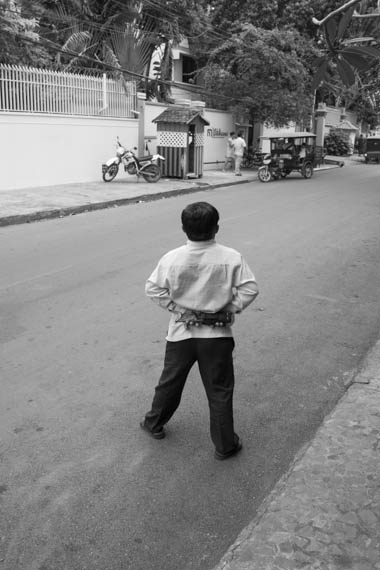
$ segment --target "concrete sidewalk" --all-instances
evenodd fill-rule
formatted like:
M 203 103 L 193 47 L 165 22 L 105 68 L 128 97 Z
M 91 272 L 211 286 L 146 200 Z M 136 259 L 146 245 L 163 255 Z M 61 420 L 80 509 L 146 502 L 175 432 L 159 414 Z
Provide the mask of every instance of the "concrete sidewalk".
M 299 453 L 290 470 L 280 481 L 261 507 L 258 514 L 229 550 L 215 570 L 380 570 L 380 340 L 367 357 L 364 366 L 330 416 L 326 418 L 312 442 Z
M 257 179 L 257 170 L 243 170 L 240 177 L 235 176 L 233 172 L 223 172 L 220 166 L 220 170 L 205 171 L 201 179 L 162 179 L 156 183 L 149 183 L 121 171 L 113 182 L 105 183 L 101 178 L 96 182 L 65 184 L 33 188 L 6 190 L 0 190 L 0 226 L 18 224 L 47 219 L 57 218 L 94 210 L 120 206 L 145 201 L 150 201 L 209 189 L 255 181 L 260 184 Z M 317 171 L 338 168 L 333 164 L 327 164 L 315 170 Z
M 246 171 L 240 178 L 231 173 L 225 173 L 220 170 L 205 173 L 202 178 L 192 179 L 169 179 L 163 178 L 156 183 L 149 183 L 142 179 L 120 172 L 113 182 L 106 183 L 100 178 L 98 182 L 79 183 L 13 190 L 0 191 L 0 226 L 29 222 L 39 220 L 66 216 L 88 211 L 154 200 L 185 193 L 197 192 L 205 189 L 257 180 L 257 171 Z

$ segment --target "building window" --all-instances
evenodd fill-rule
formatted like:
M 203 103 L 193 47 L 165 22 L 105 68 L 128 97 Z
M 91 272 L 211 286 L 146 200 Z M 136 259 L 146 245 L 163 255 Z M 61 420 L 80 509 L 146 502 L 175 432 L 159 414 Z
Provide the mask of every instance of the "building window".
M 185 83 L 195 83 L 196 81 L 195 75 L 196 69 L 196 64 L 194 59 L 188 56 L 184 55 L 182 57 L 182 82 Z

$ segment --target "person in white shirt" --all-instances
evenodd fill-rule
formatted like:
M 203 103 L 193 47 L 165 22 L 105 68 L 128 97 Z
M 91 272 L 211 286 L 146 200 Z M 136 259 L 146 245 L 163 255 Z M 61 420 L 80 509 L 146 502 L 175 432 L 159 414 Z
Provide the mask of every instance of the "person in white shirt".
M 226 172 L 228 170 L 233 170 L 234 164 L 234 155 L 233 142 L 236 137 L 236 136 L 235 132 L 230 132 L 230 134 L 227 140 L 226 147 L 226 152 L 225 161 L 223 169 L 223 172 Z
M 243 138 L 243 133 L 239 131 L 237 136 L 232 142 L 233 151 L 234 155 L 235 163 L 235 176 L 241 176 L 241 165 L 246 147 L 246 144 Z
M 306 157 L 307 151 L 306 143 L 302 143 L 301 148 L 300 146 L 299 158 L 303 158 L 302 159 Z
M 232 353 L 235 346 L 231 327 L 234 321 L 234 316 L 246 308 L 258 295 L 256 280 L 250 268 L 239 252 L 216 242 L 215 236 L 219 229 L 219 214 L 215 207 L 206 202 L 197 202 L 186 206 L 181 215 L 182 227 L 188 239 L 186 244 L 169 252 L 162 257 L 146 283 L 146 295 L 171 314 L 167 336 L 164 367 L 155 391 L 151 408 L 139 425 L 157 440 L 165 437 L 164 427 L 179 406 L 183 389 L 188 375 L 194 363 L 198 362 L 199 369 L 209 403 L 211 438 L 215 446 L 215 458 L 225 459 L 234 455 L 242 448 L 241 440 L 234 431 L 233 408 L 234 373 Z

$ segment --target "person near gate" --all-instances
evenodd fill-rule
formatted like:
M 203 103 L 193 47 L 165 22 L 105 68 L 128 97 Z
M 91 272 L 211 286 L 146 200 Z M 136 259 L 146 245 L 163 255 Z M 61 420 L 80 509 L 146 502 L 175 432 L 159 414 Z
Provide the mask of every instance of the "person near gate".
M 234 158 L 233 141 L 236 137 L 236 136 L 235 132 L 230 132 L 228 139 L 227 140 L 226 147 L 225 164 L 224 162 L 223 172 L 226 172 L 228 170 L 233 170 L 234 166 Z
M 232 248 L 217 243 L 215 237 L 219 229 L 219 214 L 216 208 L 207 202 L 197 202 L 188 205 L 181 213 L 182 228 L 187 237 L 187 243 L 165 254 L 147 280 L 145 290 L 148 297 L 171 314 L 166 341 L 166 348 L 163 369 L 155 390 L 151 408 L 140 423 L 141 427 L 157 440 L 166 436 L 164 427 L 178 408 L 185 383 L 193 364 L 197 362 L 209 405 L 211 438 L 215 448 L 214 454 L 216 459 L 223 460 L 231 457 L 241 450 L 242 442 L 234 430 L 233 407 L 234 375 L 233 357 L 234 341 L 231 327 L 235 316 L 245 309 L 259 294 L 255 277 L 242 255 Z
M 241 165 L 246 147 L 246 143 L 243 137 L 243 133 L 240 131 L 237 136 L 232 143 L 235 162 L 235 176 L 241 176 Z
M 358 155 L 361 156 L 364 154 L 365 150 L 365 140 L 363 136 L 363 134 L 361 134 L 358 140 L 357 149 L 358 147 Z

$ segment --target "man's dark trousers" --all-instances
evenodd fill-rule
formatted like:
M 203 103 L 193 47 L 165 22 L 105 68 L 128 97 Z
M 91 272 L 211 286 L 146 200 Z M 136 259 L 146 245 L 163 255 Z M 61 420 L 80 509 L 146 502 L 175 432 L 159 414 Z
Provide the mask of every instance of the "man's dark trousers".
M 217 451 L 224 454 L 234 449 L 236 442 L 233 421 L 233 404 L 234 374 L 232 353 L 234 348 L 234 340 L 230 337 L 222 337 L 220 338 L 193 338 L 175 342 L 167 341 L 164 364 L 164 368 L 155 391 L 151 411 L 146 414 L 145 425 L 152 431 L 157 431 L 166 424 L 179 406 L 183 389 L 190 370 L 195 362 L 197 362 L 208 400 L 210 412 L 210 428 L 211 438 Z

